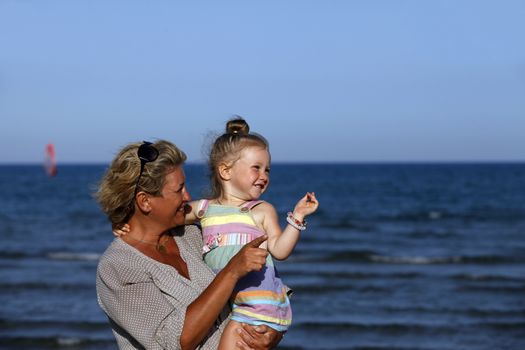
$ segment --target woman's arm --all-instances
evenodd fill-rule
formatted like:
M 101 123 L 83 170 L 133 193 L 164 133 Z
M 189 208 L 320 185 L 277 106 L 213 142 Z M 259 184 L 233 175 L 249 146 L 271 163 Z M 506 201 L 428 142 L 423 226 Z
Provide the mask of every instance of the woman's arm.
M 174 306 L 154 282 L 150 273 L 141 269 L 137 270 L 137 266 L 143 266 L 143 261 L 134 260 L 132 256 L 121 250 L 114 250 L 102 258 L 97 271 L 97 293 L 99 304 L 112 321 L 127 333 L 118 332 L 117 337 L 120 341 L 134 343 L 138 342 L 143 348 L 157 348 L 159 344 L 164 349 L 195 349 L 209 332 L 230 296 L 238 279 L 250 271 L 259 270 L 264 266 L 268 252 L 257 247 L 267 239 L 263 236 L 245 246 L 215 278 L 207 288 L 188 306 Z
M 184 324 L 180 340 L 182 349 L 194 349 L 208 333 L 224 306 L 230 298 L 234 287 L 238 280 L 249 272 L 259 270 L 265 265 L 266 259 L 268 252 L 258 246 L 268 239 L 265 235 L 257 238 L 243 247 L 216 276 L 215 278 L 197 299 L 187 307 Z

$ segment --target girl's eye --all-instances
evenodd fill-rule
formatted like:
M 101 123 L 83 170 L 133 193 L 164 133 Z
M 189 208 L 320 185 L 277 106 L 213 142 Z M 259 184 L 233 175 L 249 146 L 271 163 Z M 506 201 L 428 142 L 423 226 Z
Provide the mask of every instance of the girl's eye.
M 256 165 L 255 165 L 251 167 L 257 170 L 261 169 L 260 168 L 260 166 Z

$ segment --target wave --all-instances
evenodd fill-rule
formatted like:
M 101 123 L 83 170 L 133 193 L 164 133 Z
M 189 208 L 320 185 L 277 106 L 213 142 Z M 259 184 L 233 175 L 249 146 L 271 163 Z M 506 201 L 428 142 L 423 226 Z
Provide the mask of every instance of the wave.
M 0 254 L 0 259 L 17 259 L 31 257 L 31 254 L 25 253 L 27 252 L 11 251 L 1 251 Z
M 324 255 L 318 254 L 309 255 L 308 253 L 298 254 L 295 260 L 300 261 L 333 262 L 366 262 L 388 264 L 432 265 L 437 264 L 494 264 L 521 263 L 525 262 L 524 258 L 518 257 L 495 255 L 476 255 L 470 256 L 466 255 L 450 256 L 391 256 L 382 254 L 375 251 L 363 250 L 351 250 L 349 251 L 342 251 L 329 253 Z
M 319 271 L 302 269 L 296 270 L 285 268 L 287 269 L 281 269 L 282 272 L 285 272 L 287 276 L 313 276 L 326 278 L 333 279 L 370 279 L 377 278 L 400 279 L 413 279 L 421 277 L 425 275 L 417 272 L 383 272 L 385 273 L 377 272 L 357 272 L 335 271 Z
M 400 346 L 388 344 L 363 345 L 349 346 L 348 344 L 344 345 L 331 344 L 327 347 L 321 347 L 317 346 L 313 347 L 279 345 L 278 349 L 283 350 L 308 350 L 312 349 L 319 350 L 449 350 L 441 345 L 435 346 L 437 347 L 427 345 L 423 346 L 412 347 L 408 346 Z
M 396 257 L 392 256 L 370 255 L 370 261 L 378 263 L 395 264 L 412 264 L 416 265 L 427 264 L 454 264 L 461 263 L 463 259 L 459 256 L 455 257 L 434 257 L 412 256 L 398 256 Z
M 389 344 L 387 345 L 383 345 L 377 344 L 379 345 L 369 345 L 350 347 L 352 348 L 344 347 L 339 349 L 349 350 L 448 350 L 439 345 L 435 347 L 431 346 L 432 347 L 426 346 L 409 347 L 405 346 L 393 346 Z M 339 348 L 335 348 L 336 350 Z M 335 349 L 333 348 L 331 348 L 330 349 Z
M 517 208 L 471 208 L 462 212 L 456 212 L 444 210 L 411 211 L 387 215 L 381 215 L 373 218 L 374 220 L 389 221 L 404 221 L 417 222 L 439 220 L 458 220 L 484 222 L 490 221 L 505 222 L 509 222 L 522 221 L 525 216 L 523 209 Z
M 374 255 L 375 253 L 374 251 L 364 250 L 344 250 L 346 251 L 334 252 L 330 253 L 326 255 L 321 255 L 307 256 L 305 257 L 300 255 L 296 257 L 298 260 L 302 260 L 302 258 L 306 258 L 308 260 L 312 258 L 317 261 L 320 260 L 328 262 L 351 261 L 358 262 L 369 261 L 370 256 Z
M 26 348 L 33 349 L 55 349 L 59 347 L 69 348 L 70 347 L 77 349 L 80 347 L 83 349 L 115 349 L 115 339 L 99 339 L 75 337 L 63 337 L 65 336 L 58 337 L 54 336 L 44 337 L 40 336 L 32 337 L 29 336 L 25 337 L 14 336 L 16 337 L 7 336 L 3 336 L 0 340 L 0 350 L 6 345 L 6 349 L 22 349 Z
M 492 321 L 488 322 L 481 322 L 477 325 L 484 328 L 488 328 L 496 330 L 514 330 L 512 329 L 520 330 L 524 330 L 525 328 L 525 321 L 518 322 L 500 321 Z
M 413 256 L 397 256 L 399 257 L 375 255 L 370 258 L 374 262 L 401 264 L 496 264 L 515 263 L 524 262 L 516 258 L 506 256 L 490 255 L 466 256 L 451 256 L 435 257 Z
M 82 322 L 74 321 L 39 320 L 26 320 L 0 319 L 0 330 L 7 330 L 30 329 L 32 330 L 39 329 L 61 329 L 66 330 L 85 331 L 83 332 L 101 330 L 105 331 L 109 329 L 109 324 L 106 322 L 100 322 L 86 321 Z
M 81 261 L 96 261 L 100 258 L 101 254 L 92 252 L 79 253 L 77 252 L 36 252 L 14 251 L 4 251 L 0 253 L 0 259 L 13 260 L 31 258 L 45 258 L 53 260 Z
M 417 264 L 415 265 L 424 264 L 494 264 L 517 263 L 521 263 L 525 261 L 516 257 L 493 255 L 462 256 L 425 257 L 423 256 L 391 256 L 373 255 L 369 258 L 374 262 L 393 264 Z
M 437 220 L 450 217 L 450 214 L 444 211 L 431 210 L 429 211 L 419 211 L 399 213 L 396 214 L 379 216 L 373 219 L 378 219 L 382 221 L 409 221 L 414 222 L 433 220 Z
M 456 274 L 451 276 L 452 279 L 460 280 L 475 281 L 481 281 L 488 282 L 492 281 L 496 282 L 500 281 L 521 282 L 525 282 L 525 276 L 523 277 L 505 276 L 501 275 L 479 274 L 473 274 L 465 273 L 463 274 Z
M 304 330 L 329 331 L 345 331 L 362 332 L 369 331 L 386 333 L 390 334 L 409 333 L 417 333 L 430 332 L 435 333 L 439 332 L 450 333 L 455 333 L 458 331 L 457 326 L 452 324 L 448 325 L 436 325 L 416 323 L 368 323 L 346 322 L 329 322 L 297 322 L 293 326 Z
M 342 213 L 336 217 L 331 214 L 321 215 L 319 222 L 322 222 L 322 227 L 337 228 L 344 228 L 362 231 L 368 231 L 373 230 L 377 223 L 384 222 L 417 222 L 415 223 L 449 220 L 458 220 L 468 222 L 523 222 L 525 215 L 525 211 L 521 208 L 501 208 L 470 208 L 463 211 L 453 211 L 445 209 L 425 210 L 409 210 L 400 212 L 363 214 L 357 213 Z
M 17 233 L 12 224 L 4 222 L 1 222 L 2 218 L 0 216 L 0 231 L 2 234 L 3 240 L 10 238 L 15 237 Z
M 294 292 L 298 292 L 306 294 L 314 294 L 319 295 L 325 293 L 345 291 L 356 291 L 360 293 L 380 293 L 384 294 L 392 292 L 392 288 L 387 287 L 367 285 L 365 286 L 356 286 L 349 284 L 338 284 L 340 285 L 332 284 L 295 284 L 291 286 L 291 287 Z
M 419 239 L 420 238 L 427 238 L 448 239 L 454 237 L 458 237 L 458 233 L 454 231 L 446 231 L 426 230 L 418 230 L 414 231 L 410 231 L 406 233 L 406 237 Z
M 421 306 L 387 306 L 382 308 L 385 312 L 404 313 L 430 314 L 437 315 L 449 314 L 462 315 L 473 317 L 525 317 L 525 309 L 506 309 L 484 308 L 469 307 L 465 308 L 437 307 Z
M 332 218 L 321 222 L 320 226 L 325 228 L 340 229 L 348 229 L 356 231 L 365 232 L 372 232 L 377 228 L 373 225 L 369 224 L 365 224 L 361 222 L 357 222 L 349 219 L 342 218 L 336 220 Z
M 515 293 L 525 295 L 525 285 L 521 285 L 519 286 L 462 286 L 455 289 L 459 292 L 478 292 L 499 293 Z
M 11 283 L 4 283 L 0 283 L 0 293 L 12 292 L 16 291 L 25 290 L 31 290 L 54 291 L 84 291 L 93 289 L 93 284 L 83 283 L 85 284 L 79 283 L 75 284 L 67 283 L 57 283 L 33 282 Z
M 376 332 L 394 335 L 404 333 L 431 334 L 435 335 L 439 333 L 448 334 L 459 334 L 466 328 L 486 328 L 498 330 L 520 330 L 525 329 L 525 321 L 491 321 L 469 322 L 461 323 L 457 324 L 453 323 L 404 323 L 368 323 L 346 322 L 329 322 L 298 322 L 293 326 L 306 331 L 312 330 L 333 332 L 334 331 L 339 332 L 343 331 L 348 332 Z
M 48 253 L 47 256 L 49 259 L 56 260 L 83 261 L 96 261 L 100 258 L 101 254 L 95 253 L 83 253 L 63 252 L 56 252 L 52 253 Z

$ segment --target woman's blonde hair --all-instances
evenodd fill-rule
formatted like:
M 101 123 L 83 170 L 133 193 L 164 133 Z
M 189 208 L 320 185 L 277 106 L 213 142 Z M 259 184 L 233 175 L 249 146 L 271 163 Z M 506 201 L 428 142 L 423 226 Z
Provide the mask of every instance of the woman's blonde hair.
M 250 133 L 250 129 L 248 123 L 242 117 L 236 116 L 227 122 L 225 133 L 216 138 L 211 148 L 208 159 L 209 174 L 211 191 L 210 192 L 210 198 L 218 198 L 222 196 L 223 192 L 221 178 L 218 171 L 218 165 L 225 164 L 230 167 L 240 158 L 242 150 L 248 147 L 260 147 L 269 151 L 269 143 L 263 136 L 255 133 Z
M 151 162 L 146 163 L 138 184 L 135 186 L 140 173 L 141 163 L 137 153 L 139 146 L 143 143 L 132 143 L 123 147 L 114 159 L 103 177 L 95 194 L 95 197 L 104 212 L 114 226 L 126 223 L 131 217 L 135 210 L 134 199 L 136 191 L 142 191 L 155 196 L 161 196 L 161 192 L 164 185 L 166 175 L 177 167 L 182 165 L 186 159 L 186 155 L 170 141 L 160 140 L 152 144 L 159 152 L 157 159 Z

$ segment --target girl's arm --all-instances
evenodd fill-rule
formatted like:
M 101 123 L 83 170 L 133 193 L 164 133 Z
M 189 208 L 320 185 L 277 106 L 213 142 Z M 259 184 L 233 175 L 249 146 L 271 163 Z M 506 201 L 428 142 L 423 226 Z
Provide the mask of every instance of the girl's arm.
M 193 201 L 188 203 L 186 213 L 185 220 L 185 224 L 192 224 L 199 220 L 197 216 L 198 207 L 199 201 Z M 113 232 L 114 236 L 119 237 L 127 235 L 131 229 L 128 223 L 116 226 L 113 227 Z
M 265 202 L 256 207 L 263 213 L 262 224 L 263 228 L 268 236 L 267 246 L 268 250 L 275 259 L 280 260 L 286 259 L 292 252 L 299 239 L 300 231 L 289 223 L 284 230 L 281 230 L 277 213 L 275 209 L 271 204 Z M 316 211 L 319 205 L 314 193 L 307 193 L 296 205 L 292 214 L 295 219 L 304 223 L 304 218 Z
M 187 207 L 185 219 L 185 224 L 192 224 L 199 220 L 197 213 L 198 209 L 199 201 L 192 201 L 187 204 Z

